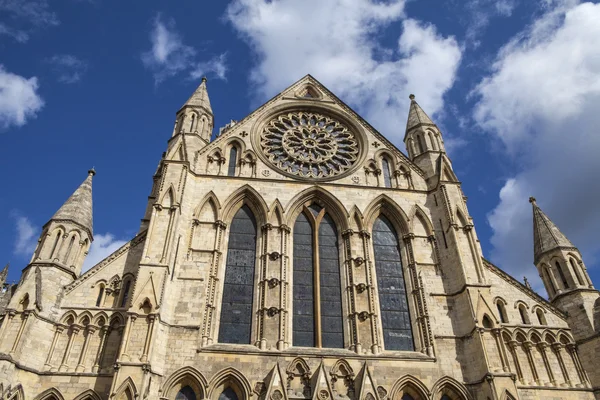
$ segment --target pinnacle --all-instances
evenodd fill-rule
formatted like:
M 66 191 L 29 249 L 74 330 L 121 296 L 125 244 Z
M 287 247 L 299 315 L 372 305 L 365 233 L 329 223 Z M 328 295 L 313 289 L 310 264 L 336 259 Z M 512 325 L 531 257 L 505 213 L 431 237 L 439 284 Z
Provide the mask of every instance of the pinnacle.
M 76 190 L 59 209 L 50 220 L 66 220 L 77 224 L 89 231 L 90 235 L 93 233 L 92 194 L 92 179 L 95 174 L 95 169 L 88 170 L 88 176 Z
M 409 97 L 411 101 L 408 117 L 406 131 L 408 131 L 413 128 L 419 125 L 424 124 L 434 125 L 433 121 L 429 117 L 418 104 L 415 99 L 415 95 L 411 94 Z
M 212 114 L 212 110 L 208 94 L 206 85 L 207 81 L 206 77 L 203 77 L 199 86 L 192 95 L 186 102 L 183 107 L 187 106 L 204 108 L 208 112 Z
M 569 240 L 549 218 L 541 209 L 537 204 L 535 197 L 530 197 L 529 200 L 533 207 L 533 219 L 534 241 L 534 260 L 537 261 L 541 255 L 555 248 L 576 248 Z

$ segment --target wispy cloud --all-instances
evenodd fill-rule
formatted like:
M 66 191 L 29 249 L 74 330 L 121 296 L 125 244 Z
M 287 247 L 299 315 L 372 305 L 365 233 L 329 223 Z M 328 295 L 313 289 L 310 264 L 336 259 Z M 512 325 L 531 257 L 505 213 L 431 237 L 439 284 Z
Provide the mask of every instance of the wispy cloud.
M 191 78 L 195 78 L 199 75 L 210 73 L 214 73 L 219 79 L 225 79 L 225 75 L 227 70 L 225 63 L 225 53 L 217 56 L 208 61 L 198 61 L 196 57 L 198 52 L 191 46 L 184 44 L 181 35 L 176 31 L 175 22 L 172 20 L 165 21 L 159 13 L 153 21 L 153 28 L 150 34 L 151 49 L 143 53 L 141 58 L 144 66 L 153 72 L 155 83 L 158 84 L 167 79 L 181 73 L 187 73 Z
M 83 273 L 107 257 L 126 243 L 127 241 L 116 239 L 114 235 L 110 233 L 104 234 L 96 234 L 84 263 L 82 270 Z
M 34 118 L 44 105 L 44 102 L 38 93 L 38 81 L 36 77 L 26 78 L 6 71 L 2 65 L 0 65 L 0 129 L 5 129 L 11 126 L 23 126 L 29 119 Z
M 24 216 L 18 211 L 12 211 L 11 216 L 15 222 L 16 236 L 13 249 L 14 254 L 28 259 L 33 253 L 37 244 L 37 240 L 39 232 L 39 228 L 34 225 L 28 217 Z
M 0 14 L 4 15 L 3 22 L 0 22 L 0 35 L 7 35 L 19 42 L 24 43 L 28 41 L 31 33 L 39 29 L 58 25 L 60 22 L 56 14 L 50 10 L 49 2 L 46 0 L 0 0 Z
M 80 59 L 73 55 L 67 54 L 59 54 L 61 55 L 56 55 L 46 60 L 51 65 L 54 72 L 57 76 L 59 82 L 67 84 L 72 84 L 80 81 L 87 70 L 89 64 L 85 61 Z
M 415 93 L 420 104 L 431 114 L 442 110 L 444 93 L 453 85 L 462 53 L 454 37 L 444 37 L 432 25 L 408 18 L 404 15 L 404 1 L 346 0 L 307 0 L 303 1 L 235 0 L 227 8 L 226 17 L 248 43 L 255 54 L 257 62 L 249 72 L 258 102 L 277 93 L 294 81 L 309 73 L 313 75 L 354 107 L 396 144 L 402 144 L 402 128 L 406 123 L 406 114 L 398 110 L 408 110 L 410 93 Z M 392 48 L 382 49 L 379 40 L 381 34 L 395 32 L 401 25 L 402 33 Z
M 600 222 L 600 211 L 597 206 L 600 189 L 595 183 L 600 165 L 597 150 L 600 146 L 600 138 L 597 133 L 600 122 L 597 106 L 600 102 L 600 67 L 597 44 L 600 40 L 600 4 L 562 1 L 551 7 L 527 29 L 519 34 L 500 51 L 490 75 L 481 81 L 474 93 L 479 97 L 474 117 L 478 124 L 497 138 L 504 146 L 507 155 L 520 169 L 507 179 L 499 195 L 499 203 L 489 215 L 488 220 L 493 230 L 491 241 L 494 248 L 491 258 L 510 272 L 523 272 L 528 265 L 527 276 L 540 285 L 537 272 L 532 265 L 532 229 L 523 229 L 523 221 L 531 222 L 531 207 L 527 200 L 529 196 L 535 196 L 539 204 L 575 244 L 587 250 L 586 261 L 590 264 L 600 253 L 600 246 L 596 239 L 596 227 Z

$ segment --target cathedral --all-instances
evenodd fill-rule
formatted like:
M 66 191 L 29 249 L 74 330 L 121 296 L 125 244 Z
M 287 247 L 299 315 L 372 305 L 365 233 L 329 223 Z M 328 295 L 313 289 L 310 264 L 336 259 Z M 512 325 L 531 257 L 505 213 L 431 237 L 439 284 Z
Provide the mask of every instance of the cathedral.
M 443 134 L 411 95 L 404 140 L 406 155 L 309 74 L 239 121 L 232 121 L 213 138 L 213 115 L 205 79 L 178 112 L 171 136 L 157 168 L 138 233 L 127 243 L 85 273 L 81 270 L 93 239 L 92 186 L 94 169 L 44 226 L 35 251 L 16 285 L 5 284 L 7 269 L 0 273 L 0 400 L 463 400 L 600 399 L 600 293 L 594 289 L 580 252 L 531 198 L 534 234 L 533 257 L 550 299 L 544 298 L 485 259 L 461 187 L 445 149 Z

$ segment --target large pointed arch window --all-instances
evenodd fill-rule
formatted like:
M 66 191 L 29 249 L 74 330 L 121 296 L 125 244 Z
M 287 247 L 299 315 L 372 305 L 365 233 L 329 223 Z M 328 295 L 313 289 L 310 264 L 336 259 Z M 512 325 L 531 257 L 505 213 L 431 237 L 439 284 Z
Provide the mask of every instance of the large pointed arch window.
M 332 219 L 320 205 L 313 204 L 304 209 L 295 222 L 293 237 L 294 242 L 293 253 L 293 281 L 294 300 L 293 307 L 293 346 L 336 348 L 344 348 L 340 267 L 337 229 Z
M 175 400 L 196 400 L 197 398 L 195 393 L 191 387 L 189 386 L 185 386 L 178 392 L 175 398 Z
M 384 337 L 384 345 L 386 350 L 414 350 L 414 345 L 406 290 L 400 252 L 398 237 L 392 223 L 382 214 L 375 222 L 373 226 L 373 243 L 378 292 L 381 311 L 381 318 Z
M 257 229 L 254 216 L 248 205 L 243 205 L 233 218 L 230 228 L 222 302 L 218 342 L 225 343 L 250 344 L 251 336 L 252 313 Z

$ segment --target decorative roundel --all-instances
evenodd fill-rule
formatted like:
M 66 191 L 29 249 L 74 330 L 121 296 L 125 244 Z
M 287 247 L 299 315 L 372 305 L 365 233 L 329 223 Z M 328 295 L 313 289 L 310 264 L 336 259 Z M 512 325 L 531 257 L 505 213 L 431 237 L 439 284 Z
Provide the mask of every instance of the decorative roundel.
M 355 135 L 346 124 L 330 116 L 311 111 L 294 111 L 278 115 L 270 120 L 264 127 L 260 136 L 260 143 L 264 154 L 273 165 L 285 173 L 303 178 L 324 179 L 331 178 L 345 173 L 356 164 L 359 156 L 359 144 Z

